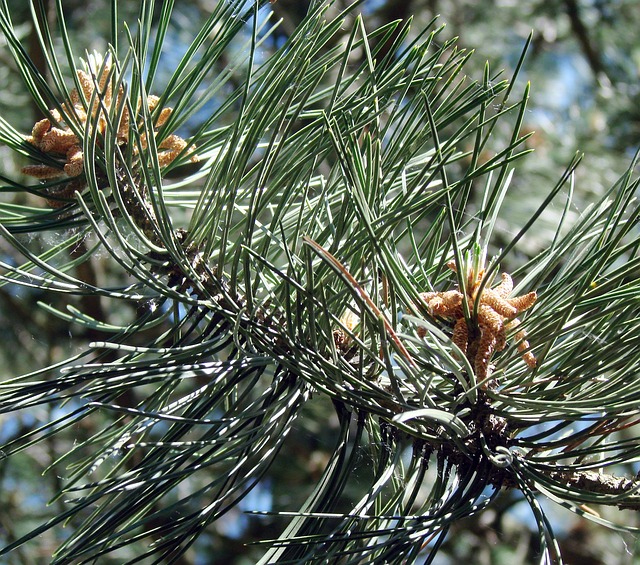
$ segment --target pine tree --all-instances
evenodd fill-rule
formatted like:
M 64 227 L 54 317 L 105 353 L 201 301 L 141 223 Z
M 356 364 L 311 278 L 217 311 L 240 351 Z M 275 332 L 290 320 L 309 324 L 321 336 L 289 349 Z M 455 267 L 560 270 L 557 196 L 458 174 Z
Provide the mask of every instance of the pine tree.
M 370 30 L 356 3 L 341 13 L 332 2 L 315 2 L 283 46 L 262 51 L 276 33 L 268 2 L 218 1 L 169 76 L 159 76 L 175 3 L 141 2 L 136 25 L 126 25 L 116 0 L 111 1 L 108 40 L 101 52 L 81 52 L 72 42 L 60 1 L 50 23 L 43 2 L 34 3 L 34 23 L 46 65 L 39 67 L 26 49 L 5 0 L 1 0 L 0 29 L 28 93 L 42 115 L 27 132 L 14 127 L 9 116 L 0 118 L 0 141 L 26 161 L 19 172 L 2 174 L 1 237 L 23 259 L 1 262 L 3 288 L 35 296 L 41 309 L 75 334 L 58 358 L 0 384 L 0 411 L 6 415 L 45 412 L 48 418 L 3 440 L 5 462 L 54 441 L 57 459 L 48 472 L 61 477 L 52 517 L 6 543 L 5 556 L 67 524 L 67 533 L 57 535 L 53 564 L 107 559 L 179 562 L 207 530 L 227 526 L 235 512 L 252 510 L 260 563 L 432 563 L 453 527 L 517 491 L 527 500 L 536 523 L 543 562 L 563 561 L 543 498 L 600 524 L 614 526 L 595 507 L 638 510 L 638 482 L 633 474 L 640 395 L 637 379 L 640 305 L 637 182 L 634 159 L 626 173 L 574 221 L 570 214 L 577 155 L 555 185 L 540 189 L 539 208 L 520 226 L 501 213 L 519 164 L 530 151 L 522 127 L 530 88 L 517 82 L 527 45 L 509 81 L 488 67 L 475 81 L 464 72 L 471 54 L 444 40 L 437 22 L 418 33 L 405 21 Z M 286 491 L 286 470 L 302 429 L 330 438 L 331 448 L 309 491 L 270 513 L 247 505 L 248 497 L 262 490 Z M 551 241 L 525 261 L 517 248 L 535 235 L 541 216 L 561 209 Z

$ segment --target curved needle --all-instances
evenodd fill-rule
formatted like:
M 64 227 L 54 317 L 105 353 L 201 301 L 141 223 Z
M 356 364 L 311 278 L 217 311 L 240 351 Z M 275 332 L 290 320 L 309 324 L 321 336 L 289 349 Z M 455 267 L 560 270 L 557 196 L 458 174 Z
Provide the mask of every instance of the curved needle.
M 303 236 L 303 241 L 311 247 L 333 267 L 337 271 L 344 276 L 369 307 L 383 322 L 386 330 L 391 339 L 396 345 L 398 349 L 414 368 L 418 368 L 411 356 L 398 337 L 387 319 L 356 280 L 340 262 L 333 255 L 307 236 Z

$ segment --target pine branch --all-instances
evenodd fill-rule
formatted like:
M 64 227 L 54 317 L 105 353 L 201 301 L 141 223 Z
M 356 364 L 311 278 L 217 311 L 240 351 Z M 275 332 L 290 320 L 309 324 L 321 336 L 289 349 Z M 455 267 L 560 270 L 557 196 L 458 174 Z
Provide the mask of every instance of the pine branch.
M 640 497 L 636 494 L 640 484 L 640 480 L 636 477 L 632 479 L 603 473 L 594 471 L 559 471 L 557 472 L 548 472 L 547 474 L 550 480 L 563 484 L 561 485 L 571 492 L 576 490 L 599 495 L 605 495 L 615 497 L 619 497 L 623 500 L 615 504 L 619 509 L 625 509 L 640 510 Z
M 78 430 L 85 421 L 102 423 L 74 440 L 56 465 L 68 468 L 60 498 L 71 499 L 66 509 L 4 549 L 5 553 L 70 520 L 75 530 L 62 544 L 53 562 L 96 559 L 147 538 L 152 524 L 154 542 L 137 557 L 177 561 L 210 525 L 228 515 L 263 481 L 267 482 L 297 422 L 312 410 L 314 397 L 325 404 L 315 423 L 335 437 L 317 485 L 262 561 L 411 562 L 428 550 L 434 556 L 451 525 L 490 506 L 502 488 L 518 488 L 528 500 L 540 529 L 541 551 L 553 555 L 555 539 L 533 493 L 537 491 L 581 513 L 592 502 L 637 510 L 637 479 L 616 478 L 610 470 L 635 458 L 638 444 L 620 433 L 636 425 L 640 385 L 627 377 L 640 356 L 631 345 L 640 339 L 637 323 L 640 211 L 634 166 L 569 228 L 560 223 L 550 245 L 512 276 L 499 270 L 542 215 L 559 202 L 579 160 L 575 159 L 501 253 L 490 259 L 488 251 L 527 136 L 521 133 L 529 90 L 513 102 L 514 85 L 486 71 L 478 83 L 463 76 L 469 55 L 437 40 L 439 30 L 421 30 L 411 39 L 409 26 L 394 23 L 373 32 L 348 10 L 329 20 L 329 3 L 317 3 L 280 50 L 259 64 L 259 45 L 274 31 L 260 16 L 260 4 L 220 2 L 182 57 L 160 98 L 152 94 L 163 46 L 152 43 L 153 3 L 141 3 L 137 32 L 125 27 L 128 51 L 118 36 L 117 5 L 113 3 L 113 48 L 77 68 L 69 42 L 63 42 L 75 86 L 69 90 L 59 64 L 53 64 L 58 93 L 50 91 L 15 37 L 5 1 L 0 3 L 0 23 L 26 83 L 48 115 L 25 137 L 0 120 L 0 140 L 36 161 L 23 172 L 46 182 L 36 187 L 11 179 L 6 190 L 40 195 L 42 206 L 0 205 L 3 237 L 25 258 L 22 265 L 3 265 L 3 281 L 42 291 L 147 305 L 134 320 L 102 319 L 110 310 L 45 310 L 106 337 L 64 361 L 1 384 L 0 411 L 33 410 L 42 405 L 62 410 L 60 417 L 7 442 L 2 449 L 11 457 L 45 439 Z M 210 82 L 212 92 L 234 84 L 191 139 L 174 133 L 204 106 L 197 88 Z M 126 282 L 104 287 L 76 266 L 99 248 Z M 17 234 L 68 230 L 75 231 L 55 245 L 40 250 Z M 244 20 L 252 22 L 245 55 L 230 59 L 225 48 L 238 39 Z M 166 37 L 173 3 L 161 6 L 156 37 Z M 181 180 L 175 177 L 188 161 L 197 168 Z M 607 473 L 593 471 L 592 456 Z M 596 348 L 584 336 L 598 336 Z

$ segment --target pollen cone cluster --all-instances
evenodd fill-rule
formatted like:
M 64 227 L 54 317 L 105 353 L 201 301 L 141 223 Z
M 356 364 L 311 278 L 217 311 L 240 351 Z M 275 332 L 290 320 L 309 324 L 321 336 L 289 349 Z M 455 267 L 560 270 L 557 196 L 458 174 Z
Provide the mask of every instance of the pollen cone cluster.
M 509 297 L 514 286 L 510 274 L 502 273 L 500 284 L 491 289 L 487 283 L 483 288 L 485 271 L 483 266 L 477 268 L 468 263 L 465 267 L 465 294 L 457 290 L 421 293 L 421 298 L 426 304 L 432 316 L 449 319 L 454 322 L 452 341 L 467 357 L 473 366 L 478 383 L 484 381 L 490 376 L 491 369 L 490 361 L 494 352 L 503 350 L 506 346 L 508 332 L 516 327 L 520 322 L 516 316 L 533 305 L 538 297 L 535 292 L 515 297 Z M 536 359 L 529 349 L 525 331 L 521 330 L 514 336 L 526 364 L 533 369 L 536 365 Z M 470 321 L 465 317 L 463 304 L 466 299 L 471 317 Z M 456 272 L 456 265 L 451 261 L 447 266 Z M 422 327 L 421 334 L 425 331 Z
M 70 178 L 69 182 L 60 186 L 54 195 L 57 199 L 48 201 L 51 206 L 57 207 L 65 203 L 59 199 L 70 198 L 87 184 L 84 180 L 84 159 L 81 136 L 95 132 L 96 127 L 99 134 L 104 134 L 110 124 L 120 115 L 115 135 L 118 145 L 123 146 L 129 142 L 131 121 L 130 111 L 126 103 L 125 90 L 121 82 L 114 88 L 114 74 L 110 59 L 103 60 L 98 56 L 93 56 L 88 66 L 89 72 L 78 70 L 77 76 L 80 89 L 72 89 L 69 102 L 61 104 L 61 111 L 54 109 L 48 110 L 53 120 L 46 118 L 34 124 L 31 135 L 26 137 L 26 141 L 57 161 L 59 165 L 41 163 L 24 167 L 22 173 L 43 180 Z M 177 135 L 172 134 L 163 138 L 157 145 L 159 165 L 163 167 L 171 163 L 184 151 L 192 152 L 186 141 Z M 173 110 L 165 107 L 156 113 L 153 134 L 157 134 L 159 129 L 166 123 Z M 139 145 L 144 151 L 149 147 L 146 135 L 142 134 L 139 144 L 133 144 L 133 153 L 137 154 Z M 160 99 L 156 96 L 147 96 L 147 103 L 150 113 L 155 111 Z M 199 159 L 193 153 L 190 160 L 195 162 Z M 141 108 L 138 100 L 136 116 Z

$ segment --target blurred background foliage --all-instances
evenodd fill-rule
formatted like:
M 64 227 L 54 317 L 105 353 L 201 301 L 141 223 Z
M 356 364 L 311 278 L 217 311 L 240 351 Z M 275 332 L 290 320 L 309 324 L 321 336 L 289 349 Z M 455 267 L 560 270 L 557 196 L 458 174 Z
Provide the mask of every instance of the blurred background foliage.
M 437 41 L 459 36 L 459 46 L 476 51 L 464 71 L 476 79 L 482 76 L 486 60 L 494 72 L 501 68 L 509 78 L 531 31 L 534 36 L 520 80 L 530 81 L 533 89 L 523 128 L 534 133 L 526 142 L 535 154 L 521 161 L 494 235 L 497 248 L 511 239 L 538 204 L 537 191 L 552 187 L 577 149 L 586 155 L 576 174 L 576 190 L 570 213 L 576 216 L 626 170 L 631 155 L 637 150 L 640 125 L 640 40 L 637 32 L 640 21 L 640 8 L 635 0 L 403 0 L 369 0 L 360 7 L 371 30 L 392 20 L 413 18 L 413 30 L 420 30 L 436 16 L 447 26 Z M 283 524 L 276 516 L 257 519 L 241 510 L 289 510 L 307 496 L 325 465 L 333 446 L 334 429 L 326 428 L 320 415 L 328 409 L 321 398 L 305 406 L 306 417 L 299 419 L 284 452 L 254 491 L 221 523 L 214 524 L 182 559 L 184 564 L 227 563 L 253 563 L 261 552 L 250 545 L 253 540 L 278 536 Z M 0 546 L 11 542 L 62 509 L 63 501 L 45 505 L 59 489 L 60 472 L 41 473 L 77 440 L 92 436 L 102 423 L 94 418 L 90 427 L 74 429 L 64 437 L 58 435 L 11 459 L 0 460 Z M 94 339 L 38 307 L 41 291 L 0 287 L 0 369 L 6 377 L 58 362 Z M 510 564 L 535 562 L 536 532 L 520 496 L 512 492 L 484 513 L 457 524 L 445 543 L 436 563 Z M 566 513 L 557 517 L 562 526 L 557 532 L 567 562 L 586 565 L 634 563 L 634 539 L 600 528 Z M 177 2 L 158 77 L 158 89 L 190 42 L 194 32 L 213 7 L 214 0 L 183 0 Z M 109 20 L 106 0 L 64 0 L 63 4 L 74 43 L 88 50 L 104 50 Z M 20 131 L 27 132 L 39 116 L 23 86 L 6 49 L 0 49 L 0 113 Z M 49 405 L 0 416 L 0 441 L 4 443 L 57 417 Z M 283 23 L 261 47 L 263 57 L 281 45 L 303 17 L 307 7 L 304 0 L 278 0 L 270 6 Z M 9 563 L 46 563 L 65 530 L 47 530 L 34 543 L 15 550 Z M 550 209 L 540 221 L 535 235 L 518 248 L 523 257 L 510 256 L 510 262 L 523 262 L 548 243 L 554 235 L 562 204 Z M 28 2 L 8 0 L 14 18 L 35 61 L 39 56 L 31 25 Z M 112 281 L 121 274 L 113 269 L 108 257 L 99 255 L 83 266 L 85 280 Z M 99 320 L 132 317 L 135 312 L 113 311 L 89 297 L 75 297 L 79 307 Z M 23 165 L 6 147 L 0 146 L 0 159 L 4 173 L 15 176 Z M 102 563 L 120 563 L 135 555 L 135 546 L 113 559 L 102 557 Z M 32 242 L 46 249 L 52 236 L 30 235 Z M 206 106 L 180 133 L 187 136 L 207 110 Z M 120 3 L 135 19 L 139 4 L 133 1 Z M 6 259 L 16 252 L 0 241 L 0 251 Z M 367 454 L 361 452 L 363 481 L 367 472 Z M 512 134 L 507 123 L 504 130 L 496 129 L 495 136 Z M 629 524 L 638 523 L 635 513 L 624 518 Z M 55 296 L 48 300 L 56 308 Z

